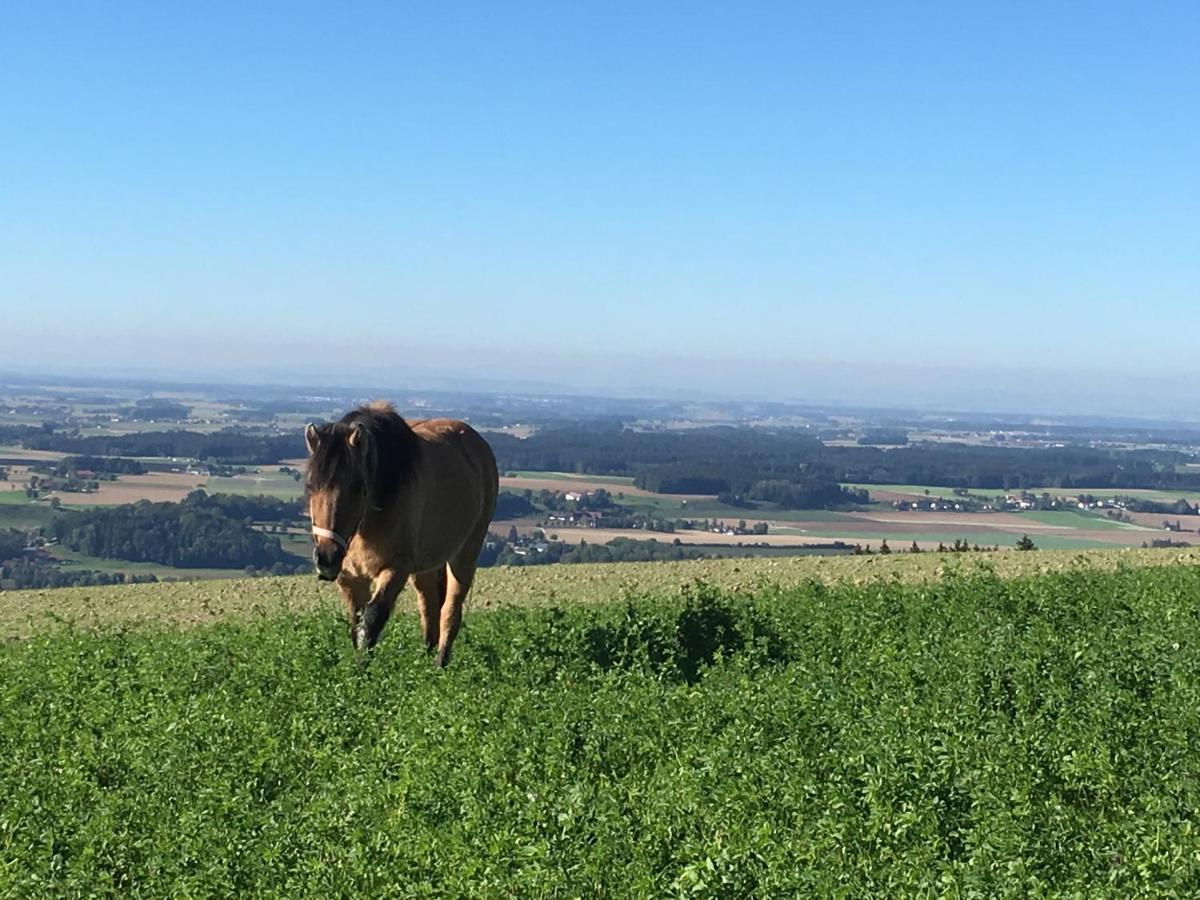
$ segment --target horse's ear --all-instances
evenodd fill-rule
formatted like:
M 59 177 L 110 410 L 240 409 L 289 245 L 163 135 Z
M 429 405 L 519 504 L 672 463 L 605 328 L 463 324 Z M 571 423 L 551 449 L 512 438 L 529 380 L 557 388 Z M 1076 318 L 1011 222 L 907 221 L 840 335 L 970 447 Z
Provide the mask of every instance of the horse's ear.
M 374 472 L 375 448 L 369 431 L 363 423 L 359 422 L 353 425 L 347 439 L 347 443 L 351 450 L 355 451 L 361 461 L 364 470 L 368 472 Z
M 320 438 L 318 430 L 314 424 L 310 422 L 306 425 L 304 434 L 307 450 L 310 455 L 316 452 L 320 442 Z
M 347 445 L 357 456 L 364 478 L 369 502 L 374 505 L 372 497 L 374 480 L 376 469 L 376 449 L 369 430 L 360 422 L 353 425 L 347 438 Z

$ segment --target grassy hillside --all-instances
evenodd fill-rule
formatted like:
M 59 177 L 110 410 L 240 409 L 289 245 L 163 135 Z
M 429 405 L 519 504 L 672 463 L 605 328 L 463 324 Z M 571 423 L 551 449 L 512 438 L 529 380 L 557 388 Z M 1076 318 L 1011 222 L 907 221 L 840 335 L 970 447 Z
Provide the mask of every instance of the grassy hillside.
M 1195 895 L 1200 888 L 1200 756 L 1200 570 L 1172 554 L 1006 554 L 994 557 L 801 560 L 495 571 L 481 583 L 480 605 L 526 604 L 470 615 L 450 670 L 432 671 L 408 618 L 366 659 L 352 655 L 330 592 L 303 578 L 0 595 L 7 631 L 28 636 L 0 644 L 0 896 L 634 896 Z M 999 572 L 1050 571 L 1008 579 L 977 569 L 985 561 Z M 685 586 L 697 573 L 723 586 Z M 75 615 L 88 629 L 63 627 Z
M 468 609 L 602 603 L 617 600 L 629 593 L 677 593 L 682 585 L 698 580 L 745 593 L 764 583 L 792 586 L 814 579 L 826 583 L 864 583 L 884 578 L 919 583 L 948 573 L 994 572 L 1003 577 L 1080 568 L 1106 570 L 1124 566 L 1150 566 L 1200 562 L 1200 548 L 1195 549 L 1005 552 L 981 554 L 893 554 L 889 556 L 728 559 L 654 563 L 587 564 L 480 570 Z M 336 588 L 308 576 L 5 592 L 0 594 L 0 637 L 22 637 L 63 625 L 92 629 L 116 625 L 198 625 L 226 619 L 245 620 L 276 614 L 338 608 L 340 601 Z M 410 589 L 403 595 L 397 610 L 412 612 L 415 601 Z
M 0 895 L 281 896 L 610 896 L 1146 895 L 1194 895 L 1200 887 L 1200 756 L 1200 570 L 1177 565 L 1107 571 L 1078 569 L 1022 578 L 953 575 L 937 581 L 751 587 L 737 593 L 701 586 L 670 596 L 630 595 L 617 604 L 501 610 L 470 619 L 451 670 L 434 672 L 411 640 L 385 641 L 367 662 L 349 653 L 341 622 L 328 610 L 286 612 L 193 628 L 53 629 L 0 647 Z M 286 596 L 289 582 L 253 583 Z

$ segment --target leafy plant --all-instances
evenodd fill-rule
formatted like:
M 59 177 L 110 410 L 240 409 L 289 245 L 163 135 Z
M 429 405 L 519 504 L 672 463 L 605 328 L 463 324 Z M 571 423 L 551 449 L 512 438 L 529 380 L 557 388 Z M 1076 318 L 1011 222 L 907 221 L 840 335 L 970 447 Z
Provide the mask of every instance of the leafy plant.
M 672 596 L 634 593 L 608 606 L 477 611 L 468 617 L 453 668 L 434 672 L 404 617 L 367 659 L 346 652 L 343 622 L 330 611 L 288 613 L 180 630 L 158 626 L 77 631 L 62 625 L 0 649 L 0 896 L 854 896 L 1195 895 L 1200 887 L 1195 811 L 1200 808 L 1200 571 L 1181 567 L 1076 572 L 1004 580 L 984 572 L 910 584 L 758 586 L 737 592 L 695 583 Z

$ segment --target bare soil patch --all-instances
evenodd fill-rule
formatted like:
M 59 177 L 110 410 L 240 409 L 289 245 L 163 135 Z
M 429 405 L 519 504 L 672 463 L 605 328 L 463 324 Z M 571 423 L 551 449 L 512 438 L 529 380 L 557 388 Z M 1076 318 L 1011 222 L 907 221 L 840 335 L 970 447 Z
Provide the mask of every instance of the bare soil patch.
M 190 492 L 205 484 L 204 476 L 175 473 L 153 472 L 148 474 L 121 476 L 116 482 L 102 482 L 99 491 L 88 493 L 77 493 L 59 492 L 55 494 L 65 506 L 100 505 L 111 505 L 131 503 L 144 499 L 156 502 L 181 500 Z
M 64 459 L 71 454 L 55 451 L 31 450 L 20 448 L 0 447 L 0 458 L 17 458 L 30 460 L 57 461 Z

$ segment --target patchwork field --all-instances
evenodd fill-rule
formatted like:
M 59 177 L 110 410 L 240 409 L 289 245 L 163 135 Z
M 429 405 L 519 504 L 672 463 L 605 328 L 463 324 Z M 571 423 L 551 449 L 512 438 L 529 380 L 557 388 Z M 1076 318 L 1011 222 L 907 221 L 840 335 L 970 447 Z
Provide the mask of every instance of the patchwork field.
M 849 485 L 868 489 L 879 504 L 848 511 L 810 510 L 783 510 L 764 503 L 753 509 L 731 506 L 706 495 L 663 495 L 620 486 L 618 479 L 603 480 L 566 473 L 516 473 L 502 482 L 505 489 L 593 490 L 600 487 L 625 494 L 618 502 L 623 506 L 663 518 L 718 519 L 731 526 L 743 519 L 751 523 L 765 520 L 771 526 L 765 541 L 774 546 L 793 547 L 836 540 L 877 546 L 885 538 L 893 548 L 910 545 L 915 540 L 923 550 L 964 539 L 985 546 L 1011 547 L 1023 534 L 1029 534 L 1041 547 L 1090 549 L 1114 546 L 1138 547 L 1157 538 L 1169 537 L 1179 542 L 1200 544 L 1200 533 L 1190 531 L 1167 533 L 1162 527 L 1163 516 L 1134 515 L 1134 523 L 1119 523 L 1098 514 L 1081 511 L 959 513 L 951 511 L 898 511 L 888 508 L 892 500 L 930 496 L 953 499 L 951 488 L 897 485 Z M 685 529 L 666 534 L 600 531 L 555 527 L 552 532 L 568 543 L 604 541 L 619 536 L 681 541 L 688 544 L 761 542 L 763 537 L 726 535 Z M 517 522 L 520 531 L 533 530 L 536 519 Z
M 485 572 L 450 669 L 436 672 L 417 646 L 415 616 L 401 615 L 369 657 L 352 653 L 330 589 L 305 578 L 2 594 L 0 669 L 0 896 L 762 896 L 1195 896 L 1200 888 L 1200 842 L 1193 823 L 1200 802 L 1200 556 L 1193 552 L 1112 551 L 1093 554 L 1040 553 L 562 567 Z
M 1165 531 L 1162 521 L 1172 517 L 1153 514 L 1133 514 L 1134 523 L 1122 523 L 1084 511 L 966 513 L 892 510 L 887 498 L 924 496 L 924 486 L 866 485 L 881 502 L 863 508 L 843 511 L 779 509 L 765 503 L 752 510 L 723 504 L 712 496 L 659 495 L 632 487 L 632 479 L 547 472 L 515 472 L 501 480 L 507 490 L 587 491 L 603 488 L 618 496 L 622 505 L 655 517 L 720 520 L 730 527 L 742 520 L 769 523 L 768 536 L 737 535 L 682 529 L 670 534 L 633 530 L 574 529 L 556 525 L 546 530 L 566 543 L 601 543 L 620 537 L 727 547 L 765 543 L 782 551 L 838 541 L 877 549 L 885 539 L 894 551 L 907 549 L 914 543 L 926 551 L 961 540 L 987 547 L 1011 548 L 1022 535 L 1028 534 L 1041 549 L 1092 549 L 1108 547 L 1138 547 L 1160 538 L 1200 546 L 1200 532 L 1183 516 L 1180 531 Z M 65 507 L 82 507 L 133 502 L 138 500 L 177 501 L 199 486 L 212 493 L 259 494 L 283 499 L 302 497 L 303 484 L 274 465 L 231 477 L 211 477 L 157 471 L 103 483 L 97 493 L 60 493 L 55 495 Z M 0 483 L 0 527 L 36 528 L 45 524 L 55 515 L 45 502 L 31 503 L 24 496 L 22 482 Z M 236 574 L 236 569 L 220 573 L 141 566 L 101 560 L 77 560 L 76 565 L 104 571 L 152 572 L 160 577 L 192 578 Z M 496 529 L 504 532 L 513 524 L 524 534 L 538 527 L 537 516 L 519 520 L 497 522 Z M 306 557 L 308 546 L 303 539 L 289 543 L 288 549 Z M 950 488 L 929 488 L 931 495 L 952 497 Z

